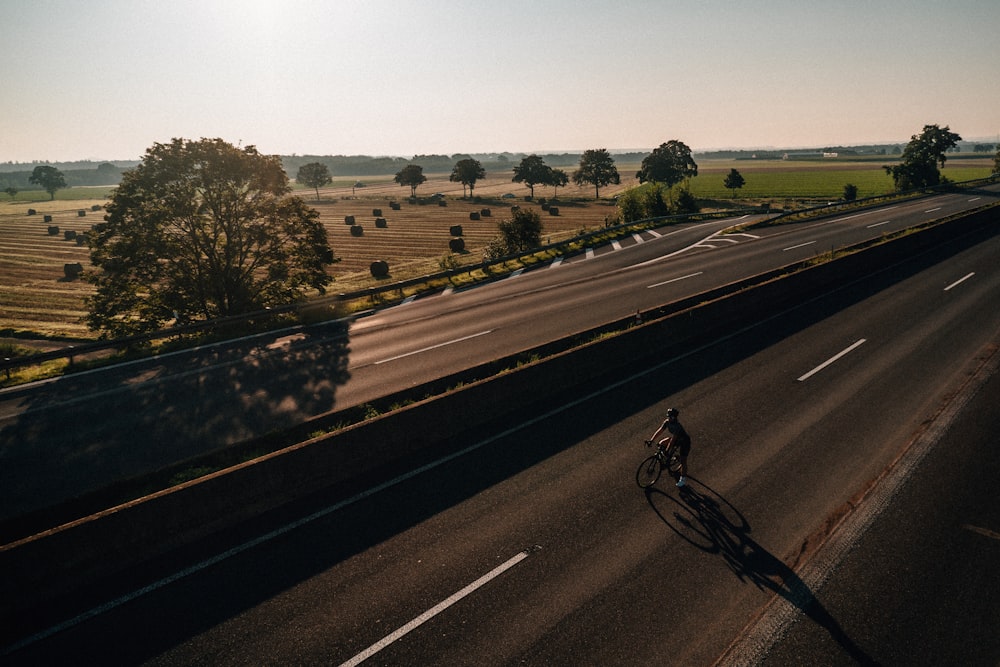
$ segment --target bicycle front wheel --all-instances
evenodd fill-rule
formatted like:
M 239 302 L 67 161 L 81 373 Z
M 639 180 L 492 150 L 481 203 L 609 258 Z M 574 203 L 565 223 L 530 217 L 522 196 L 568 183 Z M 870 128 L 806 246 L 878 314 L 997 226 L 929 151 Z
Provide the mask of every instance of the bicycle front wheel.
M 642 488 L 646 488 L 653 485 L 658 479 L 661 473 L 661 463 L 658 456 L 652 455 L 643 461 L 636 473 L 636 480 L 638 485 Z

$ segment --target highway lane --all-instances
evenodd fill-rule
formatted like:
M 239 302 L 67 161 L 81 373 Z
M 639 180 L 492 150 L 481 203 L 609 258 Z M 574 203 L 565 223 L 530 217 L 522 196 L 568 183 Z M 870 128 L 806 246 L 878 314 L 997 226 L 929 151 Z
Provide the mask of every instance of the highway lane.
M 1000 664 L 1000 607 L 996 604 L 1000 585 L 1000 505 L 995 501 L 997 476 L 1000 471 L 1000 452 L 995 439 L 1000 427 L 1000 374 L 994 374 L 978 391 L 935 448 L 929 452 L 916 471 L 819 592 L 828 613 L 841 620 L 843 635 L 867 653 L 875 665 L 955 664 L 991 666 Z M 761 665 L 805 664 L 824 665 L 856 664 L 846 650 L 822 626 L 805 617 L 798 620 L 768 652 Z
M 473 289 L 420 300 L 354 321 L 347 332 L 341 322 L 230 343 L 140 363 L 0 392 L 0 508 L 11 514 L 32 509 L 45 500 L 58 500 L 222 446 L 297 423 L 313 415 L 369 401 L 391 392 L 650 308 L 837 247 L 977 205 L 1000 190 L 995 185 L 991 192 L 949 194 L 823 221 L 802 223 L 737 235 L 720 234 L 732 221 L 688 225 L 644 234 L 635 239 L 582 254 L 561 263 Z
M 368 496 L 318 498 L 296 509 L 307 515 L 335 501 L 341 505 L 307 523 L 24 648 L 6 660 L 53 664 L 65 656 L 114 656 L 122 663 L 174 664 L 301 663 L 340 664 L 375 648 L 370 664 L 710 664 L 774 594 L 796 601 L 803 588 L 794 567 L 808 538 L 888 464 L 969 373 L 970 363 L 1000 333 L 1000 276 L 997 272 L 1000 238 L 995 237 L 859 301 L 864 284 L 848 288 L 614 385 L 581 387 L 569 403 L 538 406 L 538 411 L 469 440 L 470 452 Z M 634 470 L 647 451 L 641 446 L 671 404 L 682 407 L 682 420 L 694 436 L 691 492 L 684 494 L 664 483 L 645 494 L 634 485 Z M 809 591 L 824 611 L 809 617 L 841 647 L 871 655 L 874 649 L 844 631 L 848 619 L 818 591 Z M 108 583 L 107 598 L 74 600 L 77 612 L 144 582 L 138 572 L 134 581 Z M 269 530 L 299 515 L 267 516 L 242 537 Z M 900 551 L 880 567 L 905 569 L 910 552 Z M 142 568 L 166 575 L 185 561 Z M 67 608 L 43 611 L 54 622 L 75 612 Z

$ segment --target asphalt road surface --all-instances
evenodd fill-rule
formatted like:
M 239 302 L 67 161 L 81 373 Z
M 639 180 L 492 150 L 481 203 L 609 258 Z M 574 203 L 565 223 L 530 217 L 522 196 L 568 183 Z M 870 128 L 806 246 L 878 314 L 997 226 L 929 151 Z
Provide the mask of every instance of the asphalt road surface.
M 450 445 L 464 452 L 374 488 L 338 489 L 269 515 L 207 543 L 70 596 L 62 604 L 32 611 L 4 631 L 5 642 L 30 638 L 2 659 L 10 664 L 133 663 L 157 664 L 588 665 L 631 664 L 711 665 L 753 627 L 776 599 L 803 616 L 771 654 L 774 664 L 875 659 L 894 665 L 897 652 L 881 638 L 897 631 L 896 648 L 927 641 L 933 650 L 953 650 L 926 633 L 918 604 L 936 619 L 947 579 L 921 575 L 937 564 L 961 583 L 994 581 L 996 502 L 991 491 L 996 459 L 955 452 L 955 468 L 939 478 L 909 485 L 884 509 L 883 521 L 911 519 L 897 534 L 878 523 L 830 576 L 828 587 L 813 585 L 804 573 L 827 552 L 830 527 L 957 395 L 1000 343 L 1000 237 L 995 236 L 916 273 L 899 266 L 871 283 L 851 285 L 679 357 L 667 358 L 612 385 L 573 386 L 563 397 Z M 644 493 L 633 478 L 649 437 L 671 405 L 694 437 L 691 487 L 682 493 L 665 480 Z M 944 607 L 967 628 L 991 626 L 987 602 L 963 604 L 971 595 Z M 969 403 L 971 431 L 996 424 L 994 401 Z M 859 629 L 871 609 L 885 611 L 896 623 L 867 635 Z M 941 531 L 931 550 L 916 548 L 923 526 Z M 886 579 L 867 587 L 858 573 L 868 564 Z M 973 443 L 961 420 L 949 436 Z M 995 397 L 995 380 L 980 393 Z M 896 592 L 892 576 L 910 589 Z M 860 591 L 870 599 L 852 608 Z M 998 657 L 986 642 L 986 661 Z
M 783 226 L 748 234 L 720 234 L 735 221 L 705 223 L 647 232 L 543 268 L 475 289 L 420 300 L 347 323 L 339 322 L 254 338 L 0 391 L 0 520 L 265 433 L 272 432 L 335 409 L 361 404 L 383 395 L 684 297 L 839 247 L 983 204 L 1000 191 L 1000 185 L 981 191 L 947 194 L 819 221 Z
M 1000 375 L 994 374 L 974 397 L 870 529 L 864 534 L 831 578 L 816 595 L 816 605 L 825 608 L 826 618 L 837 619 L 837 632 L 831 632 L 832 625 L 816 622 L 814 614 L 803 614 L 767 655 L 764 665 L 810 664 L 815 666 L 865 664 L 900 665 L 955 665 L 994 667 L 1000 663 L 1000 504 L 996 500 L 1000 463 L 997 435 L 1000 431 Z

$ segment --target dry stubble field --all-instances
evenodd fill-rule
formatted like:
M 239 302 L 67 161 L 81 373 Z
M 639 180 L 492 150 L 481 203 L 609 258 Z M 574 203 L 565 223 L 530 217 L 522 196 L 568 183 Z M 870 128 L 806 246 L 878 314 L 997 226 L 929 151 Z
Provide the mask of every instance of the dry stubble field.
M 594 201 L 594 188 L 573 186 L 558 189 L 560 215 L 551 216 L 534 203 L 524 202 L 528 187 L 510 181 L 511 172 L 488 176 L 476 185 L 474 193 L 483 200 L 478 203 L 463 198 L 462 184 L 449 182 L 447 174 L 428 174 L 428 181 L 417 189 L 418 198 L 426 200 L 434 193 L 444 193 L 448 205 L 408 203 L 409 189 L 394 183 L 391 175 L 361 178 L 368 186 L 351 191 L 355 178 L 338 177 L 333 186 L 321 190 L 318 202 L 312 189 L 295 190 L 320 212 L 338 262 L 328 267 L 335 280 L 332 293 L 352 291 L 378 283 L 368 273 L 372 261 L 383 260 L 390 264 L 390 282 L 439 271 L 439 261 L 449 253 L 450 227 L 461 224 L 467 251 L 460 256 L 462 264 L 480 263 L 484 246 L 496 234 L 496 222 L 510 215 L 510 205 L 534 207 L 542 216 L 544 241 L 570 237 L 585 228 L 598 229 L 616 210 L 607 198 L 636 184 L 637 164 L 618 164 L 623 183 L 601 189 L 602 202 Z M 90 206 L 103 203 L 104 189 L 95 189 L 94 200 L 0 201 L 0 337 L 5 331 L 25 335 L 84 339 L 96 336 L 83 325 L 84 297 L 93 290 L 85 281 L 64 279 L 63 264 L 78 262 L 88 267 L 88 248 L 64 237 L 66 231 L 84 232 L 104 214 Z M 745 161 L 715 161 L 703 164 L 690 186 L 695 195 L 729 202 L 730 193 L 720 186 L 730 168 L 740 169 L 748 183 L 738 195 L 797 207 L 808 204 L 808 197 L 835 198 L 845 182 L 859 183 L 862 197 L 888 192 L 891 188 L 878 162 L 831 161 L 827 162 Z M 991 168 L 981 160 L 951 159 L 945 173 L 955 181 L 987 176 Z M 343 219 L 352 214 L 365 231 L 361 237 L 352 236 Z M 472 222 L 468 214 L 489 207 L 493 215 Z M 376 229 L 373 209 L 381 209 L 388 227 Z M 553 197 L 553 188 L 536 186 L 535 199 Z M 49 224 L 60 227 L 58 235 L 48 234 Z M 389 201 L 400 202 L 400 211 L 391 210 Z M 515 194 L 515 199 L 500 199 L 505 192 Z M 46 213 L 54 218 L 50 224 L 42 219 Z M 38 214 L 28 217 L 27 209 L 34 208 Z
M 599 226 L 616 211 L 609 202 L 593 202 L 593 188 L 560 187 L 560 216 L 550 216 L 536 204 L 523 201 L 529 190 L 505 177 L 490 177 L 476 184 L 474 194 L 483 200 L 478 203 L 463 199 L 461 184 L 448 182 L 447 175 L 428 175 L 428 181 L 417 189 L 418 198 L 425 199 L 438 191 L 446 196 L 447 205 L 408 203 L 409 190 L 394 183 L 391 176 L 364 179 L 368 185 L 353 192 L 349 186 L 322 188 L 318 202 L 312 189 L 295 191 L 319 211 L 338 262 L 328 268 L 335 279 L 331 292 L 347 292 L 378 283 L 368 273 L 371 262 L 382 259 L 390 264 L 390 281 L 439 271 L 439 261 L 449 253 L 450 227 L 461 224 L 467 250 L 460 256 L 463 263 L 480 263 L 484 246 L 496 233 L 496 222 L 510 215 L 510 205 L 533 206 L 542 216 L 545 239 L 571 236 L 582 228 Z M 66 280 L 63 264 L 78 262 L 89 267 L 88 248 L 64 237 L 66 231 L 81 233 L 102 219 L 103 212 L 90 210 L 103 199 L 56 201 L 16 201 L 0 203 L 0 336 L 11 333 L 70 339 L 95 338 L 83 322 L 85 298 L 93 288 L 83 280 Z M 365 231 L 361 237 L 352 236 L 343 219 L 352 214 Z M 491 208 L 491 217 L 470 221 L 470 212 Z M 387 228 L 376 228 L 373 209 L 381 209 Z M 601 190 L 602 199 L 624 188 L 624 184 Z M 535 197 L 552 197 L 552 189 L 537 187 Z M 400 202 L 400 211 L 390 209 L 389 201 Z M 515 193 L 516 199 L 500 199 L 500 194 Z M 49 234 L 48 226 L 59 226 L 59 234 Z M 588 197 L 592 200 L 578 203 L 569 200 Z M 29 208 L 37 210 L 36 215 L 26 215 Z M 44 215 L 52 215 L 52 222 L 44 222 Z

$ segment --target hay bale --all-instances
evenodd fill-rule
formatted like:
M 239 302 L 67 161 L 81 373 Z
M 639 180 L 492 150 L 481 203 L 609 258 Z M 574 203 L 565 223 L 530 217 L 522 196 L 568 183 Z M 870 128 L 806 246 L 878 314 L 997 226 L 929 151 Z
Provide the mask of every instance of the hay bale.
M 390 202 L 390 208 L 393 210 L 401 210 L 401 204 L 398 202 Z
M 85 209 L 81 209 L 79 210 L 78 211 L 78 217 L 84 217 L 87 215 L 87 211 Z
M 81 233 L 76 235 L 76 244 L 79 246 L 88 245 L 89 237 L 88 233 Z
M 43 221 L 46 223 L 51 223 L 53 219 L 51 215 L 44 215 Z
M 64 240 L 75 240 L 77 236 L 77 232 L 72 230 L 66 230 L 64 233 Z
M 377 208 L 372 210 L 372 215 L 376 217 L 380 217 L 383 215 L 382 210 L 383 209 Z
M 27 214 L 29 216 L 37 215 L 35 214 L 37 213 L 35 209 L 28 209 Z
M 354 225 L 355 223 L 355 216 L 351 215 L 347 215 L 349 216 L 345 216 L 344 220 L 346 225 Z
M 456 238 L 452 238 L 449 242 L 449 249 L 453 252 L 461 252 L 465 250 L 465 242 L 463 238 L 458 237 Z
M 476 221 L 480 220 L 480 213 L 478 212 L 470 212 L 469 216 L 471 221 Z
M 375 278 L 385 278 L 389 276 L 389 266 L 387 262 L 383 260 L 378 260 L 371 263 L 370 270 L 371 275 Z
M 58 226 L 49 226 L 47 231 L 50 236 L 55 236 L 59 234 L 60 230 Z
M 79 277 L 83 271 L 82 263 L 76 262 L 78 263 L 64 263 L 64 275 L 67 280 L 73 280 Z
M 355 224 L 350 227 L 350 235 L 357 237 L 363 236 L 364 231 L 362 226 Z
M 490 217 L 491 215 L 491 209 L 487 208 L 483 208 L 480 212 L 482 217 Z
M 549 209 L 549 214 L 553 216 L 558 216 L 559 214 L 559 208 L 554 206 L 550 206 Z
M 101 210 L 102 206 L 98 204 L 95 204 L 91 206 L 91 211 L 92 211 L 96 212 Z
M 375 223 L 376 228 L 387 228 L 387 222 L 385 218 L 383 217 L 380 217 L 376 218 Z
M 451 236 L 463 236 L 463 227 L 460 225 L 451 225 L 449 232 Z

